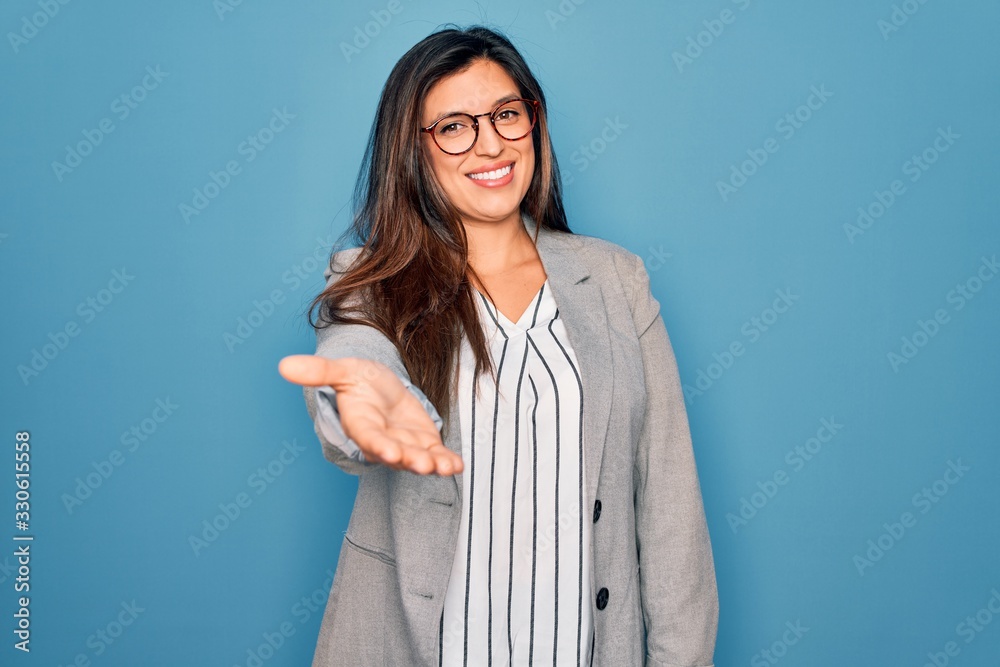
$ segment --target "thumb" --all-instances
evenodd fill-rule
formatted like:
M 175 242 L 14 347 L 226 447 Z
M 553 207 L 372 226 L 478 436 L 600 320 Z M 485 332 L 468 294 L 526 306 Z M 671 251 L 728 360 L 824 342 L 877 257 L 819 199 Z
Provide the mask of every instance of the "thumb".
M 290 382 L 305 386 L 313 386 L 334 385 L 345 380 L 350 371 L 351 366 L 346 360 L 334 359 L 313 355 L 291 355 L 280 360 L 278 367 L 279 373 Z

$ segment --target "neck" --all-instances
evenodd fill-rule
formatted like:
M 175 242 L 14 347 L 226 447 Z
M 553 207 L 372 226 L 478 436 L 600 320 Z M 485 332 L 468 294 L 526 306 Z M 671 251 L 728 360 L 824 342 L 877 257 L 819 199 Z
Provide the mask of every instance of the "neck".
M 488 276 L 505 273 L 537 257 L 537 252 L 518 211 L 501 222 L 464 222 L 469 247 L 468 254 L 470 263 L 479 275 Z

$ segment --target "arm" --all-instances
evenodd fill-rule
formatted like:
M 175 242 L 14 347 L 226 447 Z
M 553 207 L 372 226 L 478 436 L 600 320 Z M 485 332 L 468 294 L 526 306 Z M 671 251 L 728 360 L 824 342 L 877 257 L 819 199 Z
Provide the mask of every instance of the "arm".
M 317 330 L 317 344 L 316 355 L 332 359 L 351 357 L 370 359 L 380 362 L 391 369 L 409 391 L 415 395 L 440 430 L 443 423 L 436 409 L 419 388 L 412 384 L 395 345 L 379 331 L 371 327 L 358 324 L 333 324 Z M 329 386 L 313 387 L 305 386 L 303 390 L 308 412 L 314 423 L 314 429 L 321 443 L 325 458 L 338 466 L 346 473 L 358 475 L 367 468 L 377 464 L 367 461 L 355 442 L 346 436 L 341 425 L 335 390 Z M 336 280 L 355 256 L 356 249 L 338 251 L 333 257 L 333 271 L 329 266 L 324 273 L 328 286 Z
M 642 352 L 647 396 L 646 416 L 633 469 L 641 603 L 647 636 L 647 667 L 712 667 L 718 619 L 718 599 L 713 557 L 702 500 L 681 384 L 676 362 L 657 301 L 650 291 L 648 274 L 640 257 L 634 256 L 632 307 Z

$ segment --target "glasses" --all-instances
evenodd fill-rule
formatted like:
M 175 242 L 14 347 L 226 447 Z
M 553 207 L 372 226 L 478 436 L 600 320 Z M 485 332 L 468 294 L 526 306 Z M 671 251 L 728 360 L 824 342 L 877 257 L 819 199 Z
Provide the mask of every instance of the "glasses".
M 506 140 L 513 141 L 525 137 L 532 131 L 537 119 L 540 101 L 519 98 L 502 103 L 490 112 L 476 115 L 461 113 L 446 116 L 427 127 L 420 128 L 422 132 L 430 133 L 439 150 L 451 155 L 460 155 L 472 149 L 478 139 L 479 127 L 478 117 L 488 116 L 491 124 L 499 136 Z

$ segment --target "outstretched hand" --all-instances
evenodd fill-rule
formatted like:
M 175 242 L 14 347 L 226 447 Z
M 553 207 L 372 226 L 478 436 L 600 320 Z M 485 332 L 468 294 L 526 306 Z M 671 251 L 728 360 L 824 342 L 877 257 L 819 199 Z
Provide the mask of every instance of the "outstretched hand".
M 463 471 L 463 459 L 444 445 L 434 421 L 420 402 L 404 385 L 392 370 L 380 362 L 368 359 L 350 357 L 333 359 L 312 355 L 291 355 L 279 361 L 279 371 L 286 380 L 304 386 L 331 386 L 336 392 L 337 407 L 344 433 L 355 442 L 368 461 L 380 463 L 398 470 L 407 470 L 419 474 L 451 475 Z

